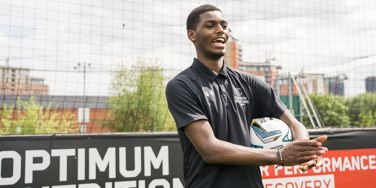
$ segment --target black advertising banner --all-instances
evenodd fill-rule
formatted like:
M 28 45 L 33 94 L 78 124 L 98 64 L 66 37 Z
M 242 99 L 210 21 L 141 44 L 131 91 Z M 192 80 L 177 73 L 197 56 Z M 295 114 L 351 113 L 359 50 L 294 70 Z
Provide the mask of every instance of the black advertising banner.
M 14 187 L 21 188 L 25 187 L 48 188 L 146 188 L 182 188 L 184 184 L 182 153 L 177 134 L 153 134 L 68 135 L 38 136 L 0 136 L 0 187 Z M 313 137 L 323 134 L 329 135 L 329 139 L 326 145 L 330 150 L 324 158 L 324 166 L 320 168 L 315 168 L 306 173 L 299 172 L 296 167 L 284 167 L 268 166 L 260 167 L 265 188 L 300 187 L 304 188 L 329 187 L 370 187 L 374 186 L 372 178 L 376 177 L 376 129 L 327 129 L 323 130 L 311 130 L 309 134 Z
M 330 149 L 336 149 L 334 150 L 343 149 L 349 149 L 372 148 L 376 148 L 376 129 L 324 129 L 320 130 L 311 130 L 309 131 L 311 138 L 318 137 L 316 136 L 323 135 L 327 135 L 330 137 L 329 138 L 325 145 L 327 147 Z
M 183 176 L 181 170 L 182 158 L 181 149 L 176 134 L 146 134 L 142 135 L 126 134 L 118 135 L 46 136 L 38 136 L 0 137 L 0 166 L 1 170 L 0 179 L 0 187 L 17 187 L 60 188 L 104 188 L 137 187 L 141 188 L 156 187 L 183 187 L 183 183 L 179 178 Z

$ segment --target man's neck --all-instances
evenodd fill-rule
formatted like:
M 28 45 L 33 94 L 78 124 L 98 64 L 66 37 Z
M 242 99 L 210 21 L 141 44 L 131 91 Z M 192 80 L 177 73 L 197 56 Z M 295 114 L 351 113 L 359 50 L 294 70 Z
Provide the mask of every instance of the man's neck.
M 210 59 L 201 57 L 197 57 L 197 59 L 207 67 L 213 71 L 218 74 L 222 68 L 223 66 L 224 60 L 223 62 L 223 57 L 222 57 L 218 59 Z

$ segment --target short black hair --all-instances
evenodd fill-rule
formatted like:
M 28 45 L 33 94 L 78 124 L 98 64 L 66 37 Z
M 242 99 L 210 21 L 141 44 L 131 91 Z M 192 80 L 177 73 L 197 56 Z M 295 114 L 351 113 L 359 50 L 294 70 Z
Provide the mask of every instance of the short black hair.
M 187 30 L 190 29 L 194 30 L 196 27 L 200 17 L 200 14 L 210 11 L 218 11 L 223 12 L 220 9 L 213 5 L 207 4 L 206 4 L 199 6 L 192 10 L 188 16 L 186 24 L 186 28 Z

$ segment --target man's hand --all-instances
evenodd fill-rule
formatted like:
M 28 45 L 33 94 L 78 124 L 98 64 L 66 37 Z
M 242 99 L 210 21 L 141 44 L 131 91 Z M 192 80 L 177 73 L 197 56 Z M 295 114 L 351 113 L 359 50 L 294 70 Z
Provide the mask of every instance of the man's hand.
M 322 143 L 319 141 L 315 139 L 310 140 L 306 139 L 297 139 L 290 143 L 285 146 L 281 149 L 283 161 L 284 165 L 290 166 L 309 162 L 309 161 L 316 160 L 318 156 L 322 156 L 325 152 L 326 151 L 322 149 Z
M 305 163 L 300 164 L 299 169 L 304 172 L 314 167 L 321 167 L 323 163 L 322 162 L 322 156 L 318 156 L 317 158 L 312 160 Z M 327 141 L 328 137 L 325 135 L 323 135 L 313 139 L 323 144 L 323 143 Z M 324 151 L 324 153 L 328 151 L 329 150 L 325 147 L 322 147 L 319 149 Z

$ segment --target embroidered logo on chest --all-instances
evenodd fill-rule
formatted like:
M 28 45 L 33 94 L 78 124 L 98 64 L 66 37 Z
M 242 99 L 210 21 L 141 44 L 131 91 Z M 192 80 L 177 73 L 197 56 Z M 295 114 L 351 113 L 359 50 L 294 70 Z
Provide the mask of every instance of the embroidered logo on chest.
M 210 99 L 214 99 L 215 97 L 214 91 L 209 88 L 205 87 L 202 87 L 203 92 L 206 98 Z
M 239 103 L 240 105 L 244 105 L 249 103 L 248 99 L 244 96 L 243 97 L 243 93 L 241 89 L 242 88 L 234 88 L 233 93 L 234 91 L 234 99 L 235 103 Z

